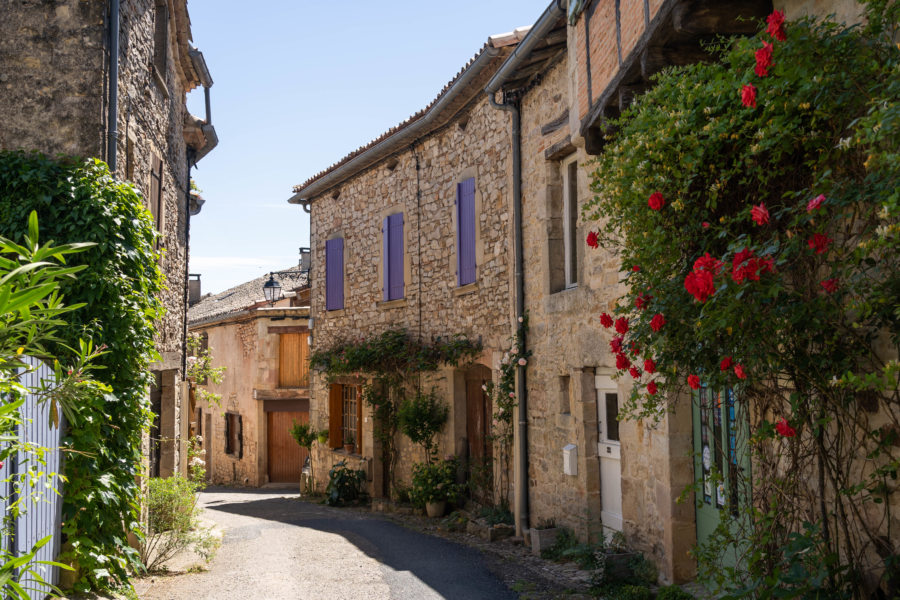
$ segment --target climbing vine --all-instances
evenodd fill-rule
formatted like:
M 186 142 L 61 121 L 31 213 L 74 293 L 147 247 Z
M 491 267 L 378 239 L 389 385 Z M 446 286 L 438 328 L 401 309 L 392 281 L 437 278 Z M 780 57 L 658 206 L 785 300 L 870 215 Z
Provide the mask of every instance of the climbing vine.
M 329 348 L 313 352 L 310 358 L 310 367 L 321 371 L 329 382 L 340 376 L 356 376 L 372 378 L 372 382 L 363 387 L 363 400 L 373 408 L 375 426 L 374 436 L 381 443 L 383 463 L 388 470 L 392 487 L 394 487 L 394 471 L 397 455 L 395 441 L 399 425 L 399 409 L 408 390 L 416 392 L 416 397 L 429 395 L 421 393 L 420 374 L 435 371 L 442 365 L 458 366 L 474 360 L 481 352 L 483 346 L 460 335 L 438 338 L 429 343 L 413 338 L 403 329 L 395 329 L 355 342 L 339 341 Z
M 16 242 L 24 239 L 29 212 L 35 211 L 41 225 L 41 237 L 58 243 L 90 242 L 95 245 L 67 259 L 69 266 L 85 266 L 76 280 L 62 280 L 60 290 L 70 304 L 82 304 L 56 329 L 56 340 L 46 343 L 47 351 L 69 364 L 81 339 L 107 351 L 96 357 L 93 378 L 109 387 L 109 392 L 93 394 L 73 406 L 72 423 L 62 443 L 68 451 L 65 466 L 67 481 L 63 503 L 63 531 L 67 538 L 62 558 L 77 563 L 80 570 L 76 589 L 107 588 L 127 580 L 128 571 L 140 568 L 139 557 L 126 538 L 129 532 L 139 535 L 140 475 L 142 432 L 151 419 L 146 392 L 152 382 L 148 366 L 158 358 L 154 343 L 155 323 L 163 311 L 158 296 L 163 286 L 155 245 L 157 234 L 151 217 L 133 186 L 114 180 L 105 164 L 97 160 L 51 159 L 39 154 L 4 151 L 0 153 L 0 234 Z
M 634 392 L 624 410 L 629 416 L 656 418 L 684 390 L 734 389 L 746 413 L 751 435 L 747 441 L 752 457 L 752 505 L 730 506 L 714 540 L 699 550 L 701 569 L 710 580 L 737 595 L 791 597 L 818 593 L 862 597 L 879 585 L 895 594 L 900 583 L 900 549 L 896 530 L 897 476 L 900 465 L 900 364 L 897 359 L 900 330 L 900 71 L 900 50 L 894 41 L 900 4 L 892 0 L 867 4 L 868 26 L 852 28 L 810 20 L 787 24 L 776 10 L 756 37 L 720 41 L 710 46 L 720 61 L 668 70 L 636 105 L 625 112 L 593 168 L 594 198 L 584 206 L 585 216 L 599 223 L 586 242 L 617 252 L 628 287 L 613 315 L 602 314 L 601 323 L 615 332 L 610 345 L 620 375 L 634 381 Z M 721 560 L 726 551 L 738 554 L 737 566 L 722 567 Z

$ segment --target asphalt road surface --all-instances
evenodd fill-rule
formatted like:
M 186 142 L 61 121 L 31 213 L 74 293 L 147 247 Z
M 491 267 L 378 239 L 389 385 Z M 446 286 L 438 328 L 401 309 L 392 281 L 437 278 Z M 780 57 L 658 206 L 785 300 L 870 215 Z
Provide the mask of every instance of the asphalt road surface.
M 504 600 L 518 597 L 489 571 L 479 550 L 413 531 L 374 515 L 301 501 L 296 494 L 283 490 L 236 490 L 210 488 L 201 494 L 200 502 L 204 509 L 204 519 L 224 532 L 223 543 L 206 571 L 146 578 L 134 586 L 142 600 L 432 600 L 438 599 L 485 600 Z

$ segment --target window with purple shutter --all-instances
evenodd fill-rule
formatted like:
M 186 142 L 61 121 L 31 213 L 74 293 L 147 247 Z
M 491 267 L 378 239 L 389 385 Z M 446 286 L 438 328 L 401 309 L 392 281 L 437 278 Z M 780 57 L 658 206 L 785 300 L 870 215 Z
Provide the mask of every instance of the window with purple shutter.
M 326 241 L 326 310 L 340 310 L 344 308 L 343 255 L 343 238 L 335 238 Z
M 475 178 L 468 178 L 457 185 L 457 269 L 458 285 L 463 286 L 475 282 L 476 276 L 475 243 Z
M 404 278 L 403 213 L 396 213 L 385 218 L 383 222 L 383 256 L 384 262 L 383 266 L 384 278 L 383 299 L 386 301 L 404 298 Z

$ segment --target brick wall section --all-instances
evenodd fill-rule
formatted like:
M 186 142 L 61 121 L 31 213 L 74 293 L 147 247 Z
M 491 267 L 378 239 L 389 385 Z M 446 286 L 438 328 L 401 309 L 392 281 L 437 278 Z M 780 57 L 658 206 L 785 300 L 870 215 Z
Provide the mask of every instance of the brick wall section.
M 510 125 L 508 113 L 492 108 L 482 95 L 466 112 L 464 130 L 458 120 L 396 155 L 397 165 L 391 170 L 384 161 L 344 182 L 336 199 L 331 190 L 313 200 L 311 216 L 313 341 L 314 349 L 327 348 L 339 340 L 359 340 L 393 328 L 404 328 L 425 340 L 459 333 L 483 343 L 485 350 L 479 362 L 494 368 L 500 354 L 509 347 L 512 324 L 511 280 L 512 276 Z M 456 183 L 472 175 L 476 179 L 476 285 L 457 288 L 455 210 Z M 397 208 L 404 213 L 405 300 L 381 303 L 382 219 Z M 465 390 L 460 394 L 455 370 L 446 370 L 426 379 L 424 389 L 435 386 L 451 407 L 451 420 L 442 437 L 440 453 L 462 453 L 465 440 Z M 344 236 L 344 311 L 325 311 L 325 240 L 334 236 Z M 328 387 L 320 373 L 312 372 L 311 423 L 328 429 Z M 401 460 L 396 471 L 399 481 L 407 480 L 412 461 L 423 459 L 403 438 L 399 442 Z M 371 444 L 372 419 L 366 406 L 363 425 L 364 453 L 371 457 L 380 453 Z M 419 159 L 420 208 L 417 204 L 416 155 Z M 327 469 L 317 469 L 317 477 L 327 477 Z

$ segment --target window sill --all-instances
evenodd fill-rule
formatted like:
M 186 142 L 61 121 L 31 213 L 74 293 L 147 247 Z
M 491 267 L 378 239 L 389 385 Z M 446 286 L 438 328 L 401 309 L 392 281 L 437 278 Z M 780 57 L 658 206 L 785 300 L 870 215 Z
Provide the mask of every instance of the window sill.
M 452 293 L 456 297 L 467 295 L 476 292 L 479 288 L 478 280 L 474 282 L 461 286 L 455 288 Z
M 401 299 L 390 300 L 388 301 L 376 302 L 376 308 L 380 310 L 386 310 L 396 308 L 402 308 L 407 306 L 407 298 L 399 298 Z
M 328 317 L 340 317 L 344 315 L 344 310 L 346 309 L 336 309 L 334 310 L 326 310 L 325 312 L 325 316 Z

